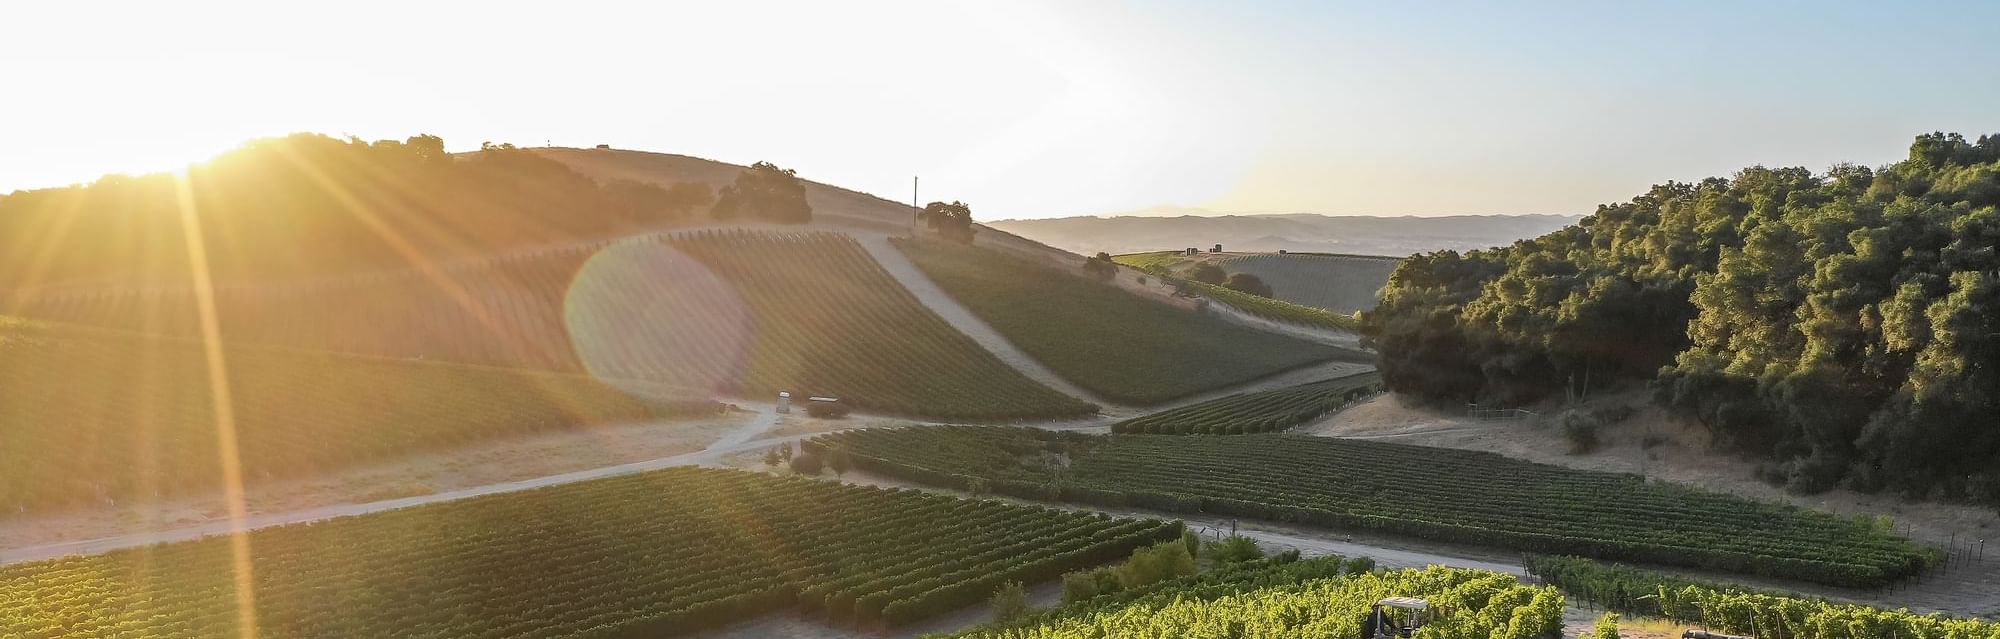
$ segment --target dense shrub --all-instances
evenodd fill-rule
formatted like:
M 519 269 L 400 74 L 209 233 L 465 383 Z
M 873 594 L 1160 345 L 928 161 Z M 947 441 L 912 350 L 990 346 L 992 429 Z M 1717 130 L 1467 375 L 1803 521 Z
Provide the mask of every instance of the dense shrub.
M 1209 556 L 1217 562 L 1226 563 L 1237 563 L 1264 558 L 1264 553 L 1255 540 L 1241 535 L 1232 535 L 1212 543 L 1208 546 Z
M 816 454 L 808 452 L 795 455 L 790 461 L 789 467 L 794 473 L 810 476 L 815 476 L 820 474 L 823 468 L 822 459 Z
M 773 164 L 760 161 L 739 173 L 732 184 L 719 189 L 711 213 L 712 217 L 722 220 L 761 221 L 792 224 L 803 224 L 812 221 L 812 212 L 806 196 L 804 183 L 798 179 L 794 170 L 780 168 Z
M 988 602 L 995 622 L 1004 623 L 1016 620 L 1030 611 L 1024 587 L 1019 581 L 1007 581 L 995 590 Z
M 1415 255 L 1401 261 L 1366 322 L 1390 388 L 1441 403 L 1490 402 L 1519 405 L 1556 393 L 1588 393 L 1623 380 L 1650 380 L 1654 402 L 1709 431 L 1718 444 L 1789 465 L 1784 481 L 1795 490 L 1821 490 L 1838 485 L 1957 500 L 2000 501 L 2000 442 L 1988 427 L 2000 405 L 2000 304 L 2000 134 L 1969 140 L 1958 134 L 1917 135 L 1903 160 L 1877 169 L 1844 163 L 1817 174 L 1803 167 L 1748 167 L 1727 178 L 1661 183 L 1626 202 L 1605 204 L 1576 225 L 1497 249 Z

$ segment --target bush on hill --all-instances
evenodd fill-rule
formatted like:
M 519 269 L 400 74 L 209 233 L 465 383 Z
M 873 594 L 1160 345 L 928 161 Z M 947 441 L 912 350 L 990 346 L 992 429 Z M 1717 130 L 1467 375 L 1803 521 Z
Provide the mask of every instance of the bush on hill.
M 760 161 L 739 173 L 732 184 L 723 187 L 718 193 L 710 215 L 719 220 L 804 224 L 812 221 L 812 212 L 807 200 L 804 182 L 798 179 L 794 170 L 781 168 L 771 163 Z
M 1228 276 L 1227 281 L 1222 285 L 1229 289 L 1248 294 L 1266 298 L 1274 297 L 1272 288 L 1255 275 L 1244 273 L 1235 273 Z
M 948 203 L 940 202 L 932 202 L 918 212 L 919 219 L 943 239 L 962 244 L 971 244 L 977 229 L 974 223 L 969 205 L 958 201 Z

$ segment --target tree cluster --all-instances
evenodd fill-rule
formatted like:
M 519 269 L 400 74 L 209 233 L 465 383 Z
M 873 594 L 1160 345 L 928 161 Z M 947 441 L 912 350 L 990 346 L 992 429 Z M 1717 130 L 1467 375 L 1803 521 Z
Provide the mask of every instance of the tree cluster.
M 0 289 L 70 282 L 186 283 L 191 280 L 185 224 L 198 224 L 212 275 L 218 279 L 310 277 L 359 269 L 405 267 L 416 261 L 483 256 L 501 250 L 601 238 L 692 221 L 711 203 L 709 188 L 695 182 L 662 187 L 627 180 L 600 184 L 535 151 L 488 143 L 478 153 L 446 153 L 443 139 L 425 134 L 397 142 L 298 134 L 252 141 L 182 174 L 110 175 L 90 184 L 17 192 L 0 197 L 0 201 Z
M 1272 287 L 1253 274 L 1244 272 L 1230 274 L 1222 285 L 1226 288 L 1248 294 L 1271 299 L 1274 295 Z
M 1099 280 L 1108 281 L 1116 277 L 1118 269 L 1117 264 L 1107 252 L 1100 252 L 1088 258 L 1082 267 L 1085 274 Z
M 769 162 L 758 162 L 739 173 L 731 185 L 722 187 L 718 192 L 712 212 L 714 219 L 736 221 L 758 221 L 789 224 L 804 224 L 812 221 L 811 208 L 807 201 L 804 182 L 797 178 L 795 170 L 781 168 Z
M 976 230 L 969 205 L 959 201 L 947 202 L 931 202 L 918 212 L 918 219 L 944 239 L 963 244 L 972 244 Z
M 1415 255 L 1402 262 L 1365 320 L 1390 388 L 1440 401 L 1524 403 L 1558 392 L 1582 394 L 1620 379 L 1650 380 L 1657 403 L 1707 428 L 1721 444 L 1771 458 L 1766 475 L 1803 492 L 1839 485 L 1958 500 L 2000 502 L 2000 430 L 1993 427 L 2000 410 L 2000 136 L 1919 135 L 1905 159 L 1877 170 L 1843 163 L 1820 175 L 1801 168 L 1748 167 L 1731 178 L 1659 185 L 1628 202 L 1604 205 L 1576 226 L 1493 250 Z

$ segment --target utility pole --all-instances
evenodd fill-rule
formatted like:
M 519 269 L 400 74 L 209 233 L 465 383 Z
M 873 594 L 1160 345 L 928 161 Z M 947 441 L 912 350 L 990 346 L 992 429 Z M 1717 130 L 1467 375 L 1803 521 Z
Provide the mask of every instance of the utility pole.
M 912 183 L 912 206 L 915 211 L 912 218 L 911 225 L 911 237 L 915 239 L 918 235 L 918 221 L 922 208 L 919 203 L 918 188 L 919 180 L 919 176 L 913 176 Z

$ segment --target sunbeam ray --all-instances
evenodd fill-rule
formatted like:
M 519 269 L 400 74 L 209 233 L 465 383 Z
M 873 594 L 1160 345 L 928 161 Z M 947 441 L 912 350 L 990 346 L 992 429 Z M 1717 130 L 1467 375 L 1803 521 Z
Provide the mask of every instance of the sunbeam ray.
M 214 413 L 225 499 L 231 524 L 230 542 L 237 612 L 238 636 L 248 639 L 257 637 L 256 604 L 250 539 L 247 533 L 247 516 L 233 405 L 215 305 L 213 283 L 210 273 L 200 216 L 191 185 L 185 177 L 176 178 L 176 193 L 195 297 Z

